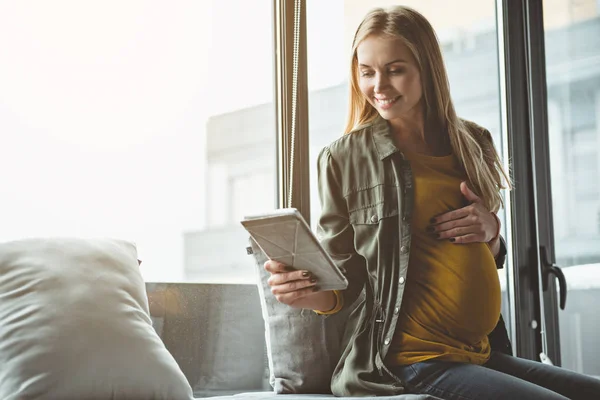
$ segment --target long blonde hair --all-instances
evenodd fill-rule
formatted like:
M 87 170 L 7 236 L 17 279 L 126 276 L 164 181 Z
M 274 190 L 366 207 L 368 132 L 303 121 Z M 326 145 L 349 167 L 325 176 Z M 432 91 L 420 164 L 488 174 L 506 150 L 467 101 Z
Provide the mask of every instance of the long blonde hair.
M 447 132 L 451 147 L 462 165 L 468 178 L 470 188 L 481 198 L 488 209 L 495 212 L 503 205 L 500 189 L 512 189 L 511 181 L 504 169 L 487 131 L 482 128 L 464 121 L 457 116 L 451 99 L 447 75 L 438 41 L 435 32 L 424 16 L 409 7 L 398 6 L 387 9 L 377 8 L 370 11 L 365 17 L 357 29 L 353 42 L 350 81 L 349 110 L 345 133 L 349 133 L 377 118 L 378 112 L 367 100 L 359 88 L 359 77 L 357 53 L 358 46 L 369 35 L 384 35 L 401 38 L 411 52 L 419 68 L 423 93 L 425 125 L 426 129 L 437 129 Z

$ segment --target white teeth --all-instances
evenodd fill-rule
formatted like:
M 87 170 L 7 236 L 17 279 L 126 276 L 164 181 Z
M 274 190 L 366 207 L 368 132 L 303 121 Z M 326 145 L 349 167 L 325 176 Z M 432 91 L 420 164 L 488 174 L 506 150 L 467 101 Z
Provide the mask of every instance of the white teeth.
M 384 105 L 386 105 L 390 104 L 394 102 L 399 98 L 397 96 L 396 98 L 390 99 L 376 99 L 378 102 Z

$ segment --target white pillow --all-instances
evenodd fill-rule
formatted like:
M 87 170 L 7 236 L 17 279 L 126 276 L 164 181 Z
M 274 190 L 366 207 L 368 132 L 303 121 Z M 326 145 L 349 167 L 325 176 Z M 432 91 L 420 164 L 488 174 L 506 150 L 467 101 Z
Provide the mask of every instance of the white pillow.
M 156 399 L 183 400 L 192 399 L 192 390 L 184 375 L 152 327 L 144 283 L 139 270 L 135 245 L 124 241 L 105 239 L 32 239 L 0 244 L 0 400 L 29 399 L 80 399 L 143 400 Z

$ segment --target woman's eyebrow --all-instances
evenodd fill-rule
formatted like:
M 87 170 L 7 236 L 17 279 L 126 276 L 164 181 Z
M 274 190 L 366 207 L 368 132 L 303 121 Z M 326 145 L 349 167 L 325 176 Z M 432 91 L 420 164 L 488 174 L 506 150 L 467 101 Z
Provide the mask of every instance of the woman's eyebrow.
M 385 66 L 387 66 L 391 64 L 398 63 L 404 63 L 408 62 L 403 59 L 397 59 L 392 61 L 391 61 L 385 64 Z M 370 66 L 366 64 L 360 63 L 359 62 L 359 67 L 365 67 L 370 68 Z

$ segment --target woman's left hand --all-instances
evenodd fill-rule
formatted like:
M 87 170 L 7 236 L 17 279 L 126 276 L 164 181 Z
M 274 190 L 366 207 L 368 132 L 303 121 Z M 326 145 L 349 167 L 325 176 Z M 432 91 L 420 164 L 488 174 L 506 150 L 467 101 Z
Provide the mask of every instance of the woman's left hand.
M 443 240 L 449 240 L 454 243 L 466 243 L 483 242 L 487 243 L 494 239 L 499 229 L 497 218 L 482 204 L 482 200 L 468 188 L 467 184 L 463 181 L 460 185 L 460 189 L 467 200 L 472 203 L 468 206 L 439 215 L 431 219 L 431 225 L 426 229 L 430 232 L 438 239 Z

